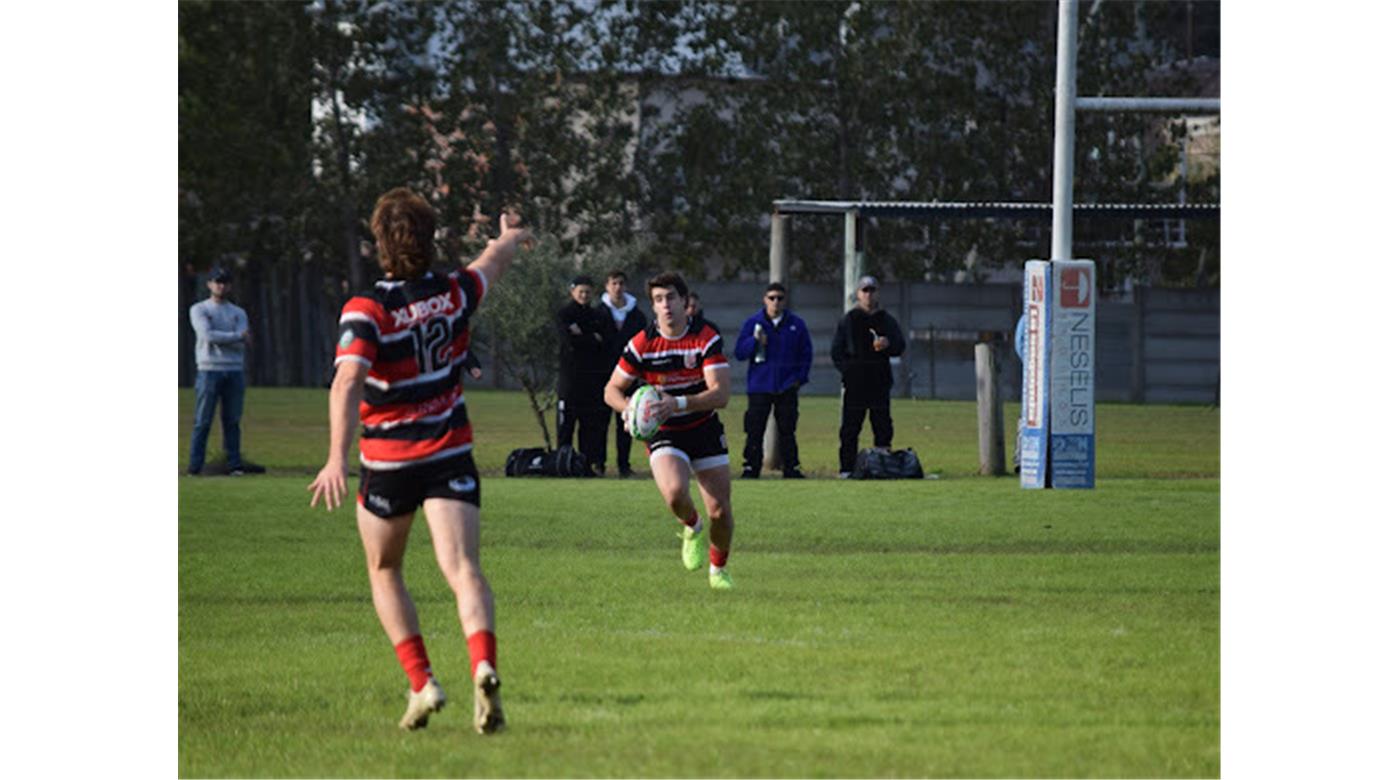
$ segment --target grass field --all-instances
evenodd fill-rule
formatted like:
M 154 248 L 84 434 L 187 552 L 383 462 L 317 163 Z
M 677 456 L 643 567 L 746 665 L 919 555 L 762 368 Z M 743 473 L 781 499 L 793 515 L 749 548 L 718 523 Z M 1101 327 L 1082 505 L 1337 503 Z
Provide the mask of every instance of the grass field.
M 1022 491 L 1013 479 L 978 478 L 975 411 L 971 403 L 897 401 L 895 445 L 914 447 L 940 480 L 894 483 L 765 480 L 735 484 L 734 593 L 716 593 L 680 565 L 675 530 L 649 480 L 507 480 L 498 476 L 508 450 L 537 441 L 536 425 L 518 394 L 475 392 L 469 395 L 484 483 L 483 565 L 495 591 L 508 732 L 489 740 L 471 732 L 467 655 L 449 592 L 436 572 L 425 527 L 415 529 L 406 570 L 434 665 L 451 701 L 426 731 L 406 734 L 395 729 L 407 685 L 373 613 L 351 511 L 310 510 L 304 489 L 325 455 L 325 391 L 253 389 L 248 396 L 243 448 L 269 475 L 243 478 L 179 478 L 179 769 L 181 776 L 967 776 L 1214 776 L 1220 773 L 1220 641 L 1219 412 L 1199 407 L 1099 406 L 1099 487 L 1093 491 Z M 799 427 L 804 467 L 814 477 L 836 471 L 836 399 L 805 398 Z M 734 459 L 742 445 L 742 398 L 724 415 Z M 180 390 L 180 466 L 185 464 L 193 391 Z

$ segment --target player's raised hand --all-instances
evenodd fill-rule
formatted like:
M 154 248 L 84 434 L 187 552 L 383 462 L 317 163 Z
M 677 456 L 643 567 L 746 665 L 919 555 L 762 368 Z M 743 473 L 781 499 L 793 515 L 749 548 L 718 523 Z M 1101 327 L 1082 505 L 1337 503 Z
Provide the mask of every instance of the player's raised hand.
M 528 228 L 524 226 L 523 219 L 516 209 L 506 209 L 500 216 L 501 239 L 505 240 L 514 239 L 521 249 L 528 250 L 533 247 L 533 238 Z
M 323 498 L 327 511 L 331 511 L 339 507 L 347 493 L 347 473 L 344 465 L 328 462 L 321 470 L 313 481 L 307 488 L 312 494 L 310 506 L 315 507 Z

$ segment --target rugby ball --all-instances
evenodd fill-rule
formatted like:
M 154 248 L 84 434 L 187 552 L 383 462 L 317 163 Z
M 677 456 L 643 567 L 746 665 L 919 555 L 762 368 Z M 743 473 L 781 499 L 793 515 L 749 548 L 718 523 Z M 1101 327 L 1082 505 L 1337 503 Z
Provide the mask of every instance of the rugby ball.
M 650 440 L 659 429 L 662 421 L 660 414 L 662 410 L 661 393 L 654 387 L 644 384 L 635 391 L 629 400 L 626 419 L 628 433 L 635 439 Z

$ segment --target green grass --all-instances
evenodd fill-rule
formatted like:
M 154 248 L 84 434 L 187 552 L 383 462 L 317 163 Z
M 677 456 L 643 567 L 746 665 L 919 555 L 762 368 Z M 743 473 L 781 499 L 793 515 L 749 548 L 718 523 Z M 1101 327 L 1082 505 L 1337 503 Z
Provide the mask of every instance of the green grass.
M 405 574 L 417 601 L 428 647 L 451 702 L 423 733 L 397 731 L 406 683 L 372 610 L 352 513 L 306 509 L 305 485 L 325 455 L 325 392 L 257 389 L 249 393 L 245 450 L 272 470 L 268 477 L 180 479 L 179 768 L 181 776 L 862 776 L 1211 776 L 1220 774 L 1219 413 L 1198 407 L 1099 407 L 1100 485 L 1095 491 L 1022 491 L 1013 479 L 976 478 L 975 417 L 971 403 L 899 402 L 895 407 L 896 446 L 913 446 L 943 480 L 894 483 L 765 480 L 735 483 L 736 541 L 731 567 L 738 590 L 720 595 L 680 565 L 674 530 L 649 480 L 485 480 L 483 564 L 495 590 L 508 731 L 490 740 L 472 733 L 466 647 L 422 525 L 415 529 Z M 508 449 L 534 443 L 526 405 L 514 394 L 472 393 L 470 400 L 483 472 L 498 473 Z M 829 474 L 835 467 L 835 399 L 803 399 L 801 441 L 808 473 Z M 741 445 L 742 398 L 726 416 L 734 456 Z M 188 435 L 191 391 L 181 390 L 181 464 Z
M 1218 409 L 1196 406 L 1140 406 L 1101 403 L 1097 408 L 1099 478 L 1157 478 L 1218 477 L 1220 469 L 1220 417 Z M 244 455 L 279 472 L 314 475 L 326 458 L 327 391 L 310 388 L 250 388 L 243 421 Z M 896 447 L 914 447 L 927 471 L 939 471 L 943 477 L 976 475 L 978 467 L 976 403 L 895 399 L 892 412 Z M 543 439 L 523 393 L 469 389 L 468 405 L 475 435 L 477 465 L 485 475 L 500 475 L 510 449 L 543 445 Z M 835 397 L 803 397 L 797 434 L 804 471 L 817 476 L 836 475 L 839 404 Z M 743 416 L 747 400 L 739 394 L 721 414 L 727 431 L 733 469 L 737 474 L 743 446 Z M 179 389 L 180 438 L 179 465 L 182 470 L 188 464 L 188 441 L 193 413 L 193 389 Z M 1015 437 L 1019 404 L 1004 404 L 1007 467 Z M 221 460 L 222 435 L 216 420 L 207 451 L 211 461 Z M 646 462 L 641 445 L 633 445 L 633 466 L 645 469 Z M 873 446 L 868 421 L 862 433 L 861 446 Z M 610 426 L 608 450 L 610 465 L 613 457 L 612 430 Z M 553 436 L 553 419 L 547 419 Z

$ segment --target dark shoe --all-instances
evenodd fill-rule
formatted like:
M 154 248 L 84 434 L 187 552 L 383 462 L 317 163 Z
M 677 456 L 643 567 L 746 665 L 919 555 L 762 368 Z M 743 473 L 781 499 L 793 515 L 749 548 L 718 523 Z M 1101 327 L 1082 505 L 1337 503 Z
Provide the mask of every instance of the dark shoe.
M 633 477 L 633 470 L 629 467 L 619 467 L 618 477 L 621 479 L 627 479 Z
M 230 469 L 229 476 L 242 476 L 246 474 L 262 474 L 266 472 L 265 467 L 249 462 L 245 462 L 240 466 Z
M 794 471 L 784 472 L 784 479 L 805 479 L 805 475 L 799 470 L 792 470 Z
M 190 469 L 186 472 L 188 476 L 200 476 L 202 472 L 202 469 Z
M 741 479 L 756 479 L 760 478 L 760 473 L 758 470 L 748 467 L 744 467 L 740 476 Z

